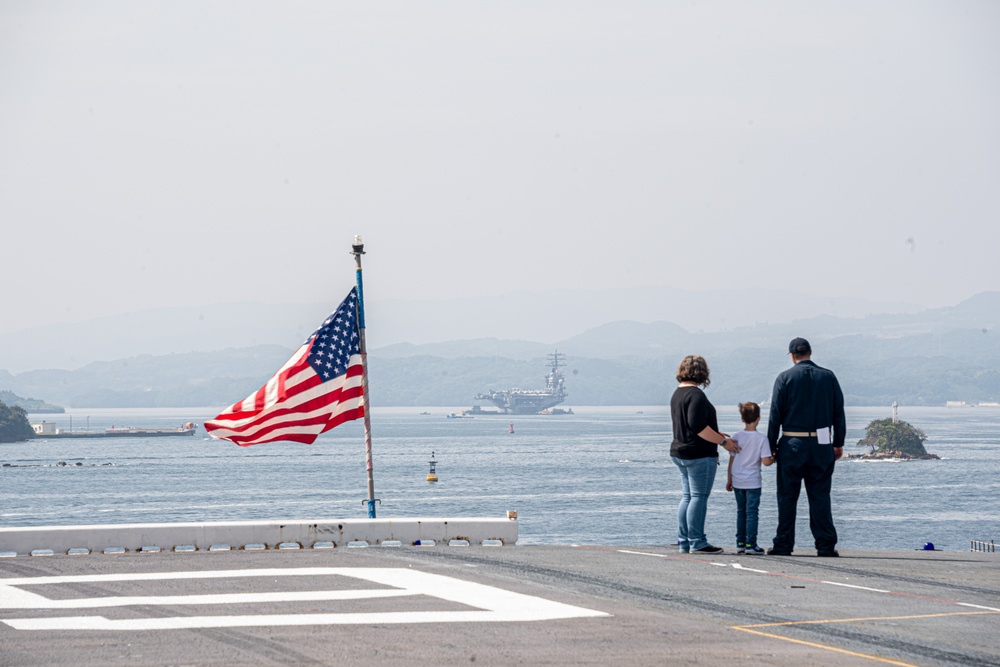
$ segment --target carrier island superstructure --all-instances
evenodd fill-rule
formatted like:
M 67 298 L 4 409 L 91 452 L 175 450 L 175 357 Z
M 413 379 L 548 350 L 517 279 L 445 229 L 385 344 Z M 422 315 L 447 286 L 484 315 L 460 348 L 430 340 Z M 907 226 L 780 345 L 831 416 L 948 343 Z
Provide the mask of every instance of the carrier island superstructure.
M 546 384 L 544 389 L 530 390 L 513 388 L 499 391 L 492 390 L 476 395 L 475 400 L 487 400 L 500 408 L 503 414 L 515 414 L 520 415 L 535 414 L 546 411 L 564 401 L 567 395 L 564 385 L 564 378 L 559 369 L 565 366 L 565 355 L 557 352 L 548 355 L 550 371 L 546 376 Z M 474 408 L 472 413 L 479 412 Z

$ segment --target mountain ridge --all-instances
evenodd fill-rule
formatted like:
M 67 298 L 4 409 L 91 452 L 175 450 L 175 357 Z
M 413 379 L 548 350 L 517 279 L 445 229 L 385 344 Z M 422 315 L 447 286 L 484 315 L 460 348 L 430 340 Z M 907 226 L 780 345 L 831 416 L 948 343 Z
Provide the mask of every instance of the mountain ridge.
M 919 312 L 922 307 L 889 301 L 818 298 L 786 291 L 743 289 L 696 292 L 656 285 L 627 289 L 587 290 L 554 290 L 534 293 L 522 292 L 478 299 L 451 299 L 444 297 L 414 301 L 368 298 L 366 302 L 367 338 L 370 350 L 404 343 L 419 345 L 494 337 L 500 340 L 538 341 L 551 345 L 594 327 L 616 321 L 671 322 L 689 331 L 720 331 L 767 322 L 769 313 L 782 313 L 781 322 L 833 312 L 838 317 L 884 312 Z M 0 368 L 14 373 L 43 368 L 79 369 L 93 361 L 120 359 L 138 355 L 197 352 L 271 344 L 293 347 L 304 341 L 336 304 L 298 303 L 268 304 L 246 302 L 161 308 L 76 322 L 41 325 L 0 333 Z
M 918 405 L 943 404 L 947 401 L 997 402 L 1000 395 L 1000 291 L 929 314 L 876 315 L 857 319 L 821 317 L 784 324 L 763 324 L 722 332 L 691 332 L 671 322 L 609 322 L 553 343 L 485 338 L 426 344 L 399 344 L 369 349 L 369 371 L 373 405 L 427 405 L 470 406 L 477 392 L 514 386 L 525 388 L 543 385 L 547 354 L 557 350 L 566 355 L 568 405 L 659 405 L 668 401 L 677 362 L 684 354 L 697 353 L 708 358 L 714 381 L 708 392 L 714 401 L 767 400 L 774 376 L 788 365 L 786 341 L 801 334 L 813 342 L 815 362 L 836 370 L 850 405 L 873 405 L 897 402 Z M 232 404 L 256 390 L 293 352 L 280 344 L 202 352 L 147 355 L 91 363 L 77 370 L 29 370 L 16 375 L 0 370 L 0 388 L 74 407 L 191 407 Z

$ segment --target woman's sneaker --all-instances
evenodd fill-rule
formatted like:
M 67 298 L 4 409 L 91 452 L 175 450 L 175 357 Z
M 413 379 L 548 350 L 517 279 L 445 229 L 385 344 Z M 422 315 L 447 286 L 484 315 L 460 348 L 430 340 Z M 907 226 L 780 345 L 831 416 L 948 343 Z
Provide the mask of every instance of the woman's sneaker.
M 746 546 L 746 553 L 751 554 L 757 555 L 761 555 L 765 553 L 765 550 L 761 548 L 757 545 L 750 546 Z

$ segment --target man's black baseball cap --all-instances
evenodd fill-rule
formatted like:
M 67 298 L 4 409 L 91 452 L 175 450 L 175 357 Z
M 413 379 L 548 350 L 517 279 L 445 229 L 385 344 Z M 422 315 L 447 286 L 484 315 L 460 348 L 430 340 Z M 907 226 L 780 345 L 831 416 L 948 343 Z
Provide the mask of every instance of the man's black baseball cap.
M 809 343 L 805 338 L 798 337 L 789 342 L 789 353 L 802 354 L 811 353 L 811 347 Z

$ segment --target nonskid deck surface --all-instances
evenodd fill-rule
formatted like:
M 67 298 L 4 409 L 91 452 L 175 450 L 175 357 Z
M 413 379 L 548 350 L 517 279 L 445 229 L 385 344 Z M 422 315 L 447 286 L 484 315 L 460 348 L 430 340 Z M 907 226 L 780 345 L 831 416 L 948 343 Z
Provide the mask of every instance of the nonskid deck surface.
M 800 549 L 791 557 L 719 555 L 685 556 L 668 547 L 458 546 L 439 543 L 434 546 L 346 547 L 323 549 L 103 554 L 0 558 L 0 639 L 4 665 L 165 663 L 181 664 L 360 661 L 384 664 L 412 664 L 417 658 L 440 664 L 663 664 L 665 657 L 693 664 L 730 664 L 737 660 L 772 665 L 1000 665 L 1000 564 L 995 553 L 841 550 L 841 559 L 817 559 L 812 550 Z

